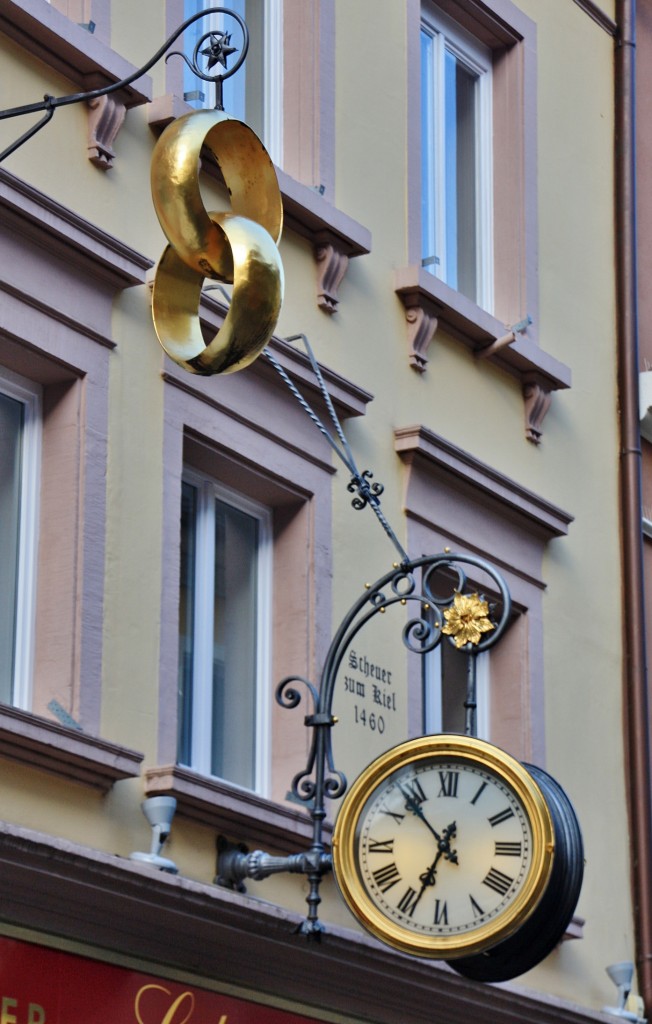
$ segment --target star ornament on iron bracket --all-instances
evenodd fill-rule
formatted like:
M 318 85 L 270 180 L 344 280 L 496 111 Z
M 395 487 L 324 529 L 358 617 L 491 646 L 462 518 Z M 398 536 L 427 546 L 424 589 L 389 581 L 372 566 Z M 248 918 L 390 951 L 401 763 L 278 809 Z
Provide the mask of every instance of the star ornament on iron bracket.
M 209 71 L 218 64 L 221 64 L 226 70 L 228 57 L 237 52 L 237 48 L 230 45 L 231 41 L 231 33 L 227 33 L 219 31 L 214 31 L 209 34 L 208 39 L 208 45 L 199 51 L 200 53 L 207 58 L 207 70 Z

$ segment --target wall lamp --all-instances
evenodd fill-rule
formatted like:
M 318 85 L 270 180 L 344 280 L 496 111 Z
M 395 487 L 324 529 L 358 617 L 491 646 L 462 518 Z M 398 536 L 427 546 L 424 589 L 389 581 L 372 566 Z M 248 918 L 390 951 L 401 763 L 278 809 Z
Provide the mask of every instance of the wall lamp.
M 149 852 L 134 852 L 130 854 L 130 859 L 137 862 L 144 863 L 170 874 L 178 874 L 178 869 L 175 863 L 171 860 L 161 856 L 161 851 L 170 834 L 172 820 L 176 810 L 177 802 L 174 797 L 164 796 L 158 796 L 145 799 L 141 805 L 144 814 L 152 829 L 152 840 Z
M 618 996 L 618 1003 L 617 1007 L 605 1006 L 602 1012 L 634 1024 L 646 1024 L 646 1019 L 640 1015 L 643 1011 L 643 1002 L 639 997 L 630 995 L 634 972 L 634 964 L 630 960 L 613 964 L 606 968 L 606 972 L 617 988 Z

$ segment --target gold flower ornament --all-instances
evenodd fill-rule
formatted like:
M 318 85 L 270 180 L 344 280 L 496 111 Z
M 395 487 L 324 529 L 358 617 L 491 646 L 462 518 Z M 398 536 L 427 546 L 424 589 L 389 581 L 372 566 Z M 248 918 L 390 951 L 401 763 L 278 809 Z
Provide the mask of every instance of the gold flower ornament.
M 459 650 L 468 643 L 476 645 L 480 642 L 482 634 L 495 629 L 494 624 L 488 619 L 489 609 L 487 601 L 481 598 L 477 593 L 466 596 L 459 593 L 455 595 L 452 607 L 444 611 L 445 624 L 442 629 L 442 633 L 453 637 L 456 646 Z

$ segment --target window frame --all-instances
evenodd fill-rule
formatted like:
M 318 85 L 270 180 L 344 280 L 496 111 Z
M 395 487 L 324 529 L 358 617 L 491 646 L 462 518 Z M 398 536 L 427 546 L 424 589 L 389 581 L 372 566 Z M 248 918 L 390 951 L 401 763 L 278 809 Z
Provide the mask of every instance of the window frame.
M 511 594 L 513 614 L 507 632 L 490 651 L 491 665 L 491 741 L 522 758 L 545 766 L 545 738 L 543 636 L 544 554 L 549 540 L 565 536 L 574 517 L 422 425 L 394 429 L 395 450 L 406 466 L 405 499 L 409 550 L 426 552 L 452 550 L 481 556 L 496 566 L 504 577 Z M 423 722 L 422 702 L 423 688 L 422 671 L 409 667 L 410 694 L 409 725 L 411 734 L 417 733 Z M 483 580 L 468 580 L 484 591 Z
M 199 471 L 185 467 L 181 481 L 195 488 L 197 493 L 193 620 L 192 708 L 190 730 L 190 759 L 179 763 L 207 776 L 212 776 L 212 674 L 214 638 L 212 617 L 215 568 L 215 503 L 219 501 L 254 518 L 259 530 L 256 547 L 256 662 L 254 692 L 255 724 L 251 739 L 254 767 L 253 789 L 262 796 L 268 796 L 270 777 L 271 718 L 270 713 L 272 629 L 271 620 L 273 564 L 273 534 L 271 509 Z
M 11 686 L 11 706 L 26 710 L 31 709 L 36 613 L 36 601 L 40 499 L 42 387 L 21 375 L 0 366 L 0 393 L 21 403 L 23 410 L 23 420 L 21 433 L 19 519 L 18 534 L 17 572 L 15 596 L 14 657 Z
M 490 48 L 424 0 L 421 11 L 420 32 L 432 41 L 432 57 L 427 70 L 432 79 L 427 90 L 424 84 L 423 47 L 420 43 L 421 97 L 426 90 L 431 93 L 432 108 L 430 121 L 426 126 L 423 105 L 421 111 L 422 215 L 421 238 L 421 266 L 455 290 L 466 295 L 458 286 L 452 284 L 448 258 L 446 200 L 448 185 L 447 175 L 446 118 L 444 111 L 447 101 L 445 82 L 445 59 L 447 50 L 475 76 L 474 130 L 475 140 L 474 190 L 475 194 L 475 244 L 476 281 L 475 294 L 466 296 L 489 313 L 493 313 L 494 257 L 493 232 L 493 165 L 492 54 Z M 427 247 L 435 249 L 430 255 L 434 262 L 430 263 L 426 249 L 425 229 L 427 221 L 435 222 Z M 426 161 L 431 172 L 430 190 L 424 173 Z
M 421 182 L 420 35 L 422 0 L 406 0 L 407 66 L 407 205 L 408 215 L 406 264 L 394 269 L 394 290 L 405 310 L 409 366 L 419 374 L 427 371 L 430 343 L 441 335 L 460 343 L 518 381 L 522 387 L 526 439 L 538 445 L 553 391 L 571 387 L 571 369 L 540 348 L 538 261 L 537 54 L 537 25 L 511 0 L 437 0 L 437 9 L 488 47 L 492 55 L 492 117 L 494 137 L 501 142 L 493 147 L 494 311 L 492 315 L 421 267 Z
M 106 492 L 109 423 L 108 402 L 110 356 L 116 345 L 113 334 L 116 296 L 124 289 L 144 283 L 149 260 L 27 183 L 7 174 L 0 183 L 0 232 L 6 256 L 0 274 L 3 314 L 0 330 L 0 363 L 8 377 L 11 372 L 42 391 L 41 465 L 37 483 L 40 506 L 33 656 L 31 711 L 0 704 L 0 731 L 5 757 L 106 793 L 116 780 L 139 777 L 142 753 L 97 737 L 106 728 L 101 701 L 105 578 Z M 29 14 L 17 10 L 11 14 L 15 24 Z M 53 9 L 52 23 L 68 22 Z M 83 32 L 70 25 L 70 36 Z M 34 279 L 41 283 L 35 293 Z

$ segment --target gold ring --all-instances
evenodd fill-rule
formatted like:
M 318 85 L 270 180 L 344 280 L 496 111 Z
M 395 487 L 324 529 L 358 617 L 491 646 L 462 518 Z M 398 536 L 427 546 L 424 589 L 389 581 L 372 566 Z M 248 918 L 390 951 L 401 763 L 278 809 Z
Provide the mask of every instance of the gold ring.
M 274 167 L 260 140 L 248 126 L 220 111 L 195 111 L 176 120 L 163 133 L 154 150 L 151 172 L 153 204 L 169 243 L 156 270 L 153 299 L 153 321 L 159 341 L 170 357 L 189 371 L 202 374 L 232 372 L 248 365 L 259 355 L 272 334 L 279 315 L 283 292 L 283 272 L 277 245 L 282 229 L 283 213 L 282 202 Z M 225 322 L 208 346 L 204 342 L 199 319 L 199 306 L 202 284 L 206 277 L 234 284 L 232 300 Z M 210 151 L 220 170 L 231 199 L 232 213 L 209 213 L 204 206 L 199 185 L 200 154 L 204 146 Z

